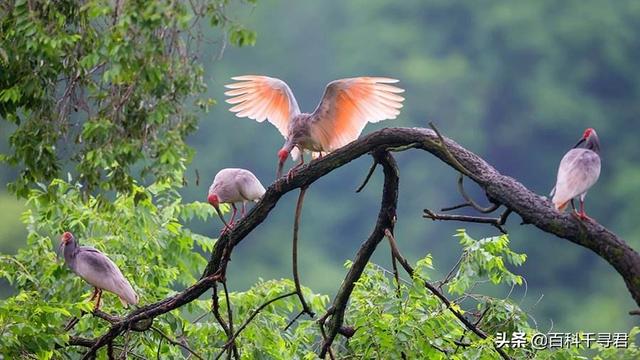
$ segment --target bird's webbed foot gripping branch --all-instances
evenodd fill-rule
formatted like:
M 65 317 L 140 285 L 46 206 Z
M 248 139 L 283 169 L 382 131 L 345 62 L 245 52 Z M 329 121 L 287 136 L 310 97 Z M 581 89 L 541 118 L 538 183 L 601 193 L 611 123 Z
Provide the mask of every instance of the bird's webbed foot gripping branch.
M 560 214 L 547 199 L 536 194 L 514 179 L 501 174 L 480 157 L 435 131 L 421 128 L 385 128 L 363 137 L 333 152 L 302 167 L 289 179 L 280 178 L 268 188 L 261 201 L 229 231 L 224 233 L 216 244 L 200 281 L 176 295 L 133 311 L 129 315 L 114 323 L 104 335 L 96 339 L 83 339 L 82 343 L 90 348 L 84 358 L 91 358 L 98 349 L 112 343 L 114 339 L 141 321 L 151 319 L 168 312 L 196 299 L 213 287 L 217 298 L 216 284 L 224 281 L 228 261 L 234 248 L 254 229 L 263 222 L 284 194 L 296 189 L 305 189 L 319 178 L 359 157 L 371 153 L 377 164 L 382 165 L 385 177 L 380 212 L 374 229 L 370 236 L 361 246 L 328 312 L 318 320 L 325 338 L 320 355 L 331 354 L 331 342 L 340 333 L 349 336 L 351 332 L 343 326 L 344 315 L 351 291 L 376 247 L 386 235 L 390 240 L 394 262 L 398 261 L 408 273 L 412 272 L 411 267 L 401 256 L 393 238 L 393 231 L 398 190 L 398 171 L 394 160 L 389 151 L 402 151 L 414 148 L 429 152 L 460 173 L 472 180 L 483 189 L 492 205 L 486 208 L 480 206 L 467 196 L 459 179 L 459 189 L 467 203 L 452 208 L 470 206 L 483 213 L 494 211 L 500 206 L 507 208 L 498 218 L 482 217 L 464 217 L 426 212 L 425 217 L 433 219 L 471 221 L 491 224 L 503 231 L 508 214 L 517 213 L 525 224 L 532 224 L 541 230 L 590 249 L 611 264 L 622 277 L 633 299 L 640 307 L 640 255 L 622 239 L 595 221 L 589 220 L 583 221 L 569 214 Z M 487 336 L 465 319 L 463 315 L 453 313 L 466 328 L 482 338 Z M 450 311 L 455 312 L 448 304 L 448 300 L 431 284 L 424 284 Z M 227 331 L 230 352 L 234 350 L 233 341 L 246 324 L 242 324 L 237 331 Z

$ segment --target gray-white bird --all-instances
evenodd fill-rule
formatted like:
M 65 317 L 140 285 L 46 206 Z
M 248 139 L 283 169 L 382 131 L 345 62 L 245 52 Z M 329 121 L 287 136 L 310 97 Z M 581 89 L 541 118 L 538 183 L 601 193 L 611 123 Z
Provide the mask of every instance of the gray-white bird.
M 595 130 L 591 128 L 587 128 L 582 137 L 573 149 L 569 150 L 562 159 L 559 166 L 556 185 L 552 191 L 552 201 L 557 210 L 564 211 L 569 202 L 573 203 L 573 198 L 579 196 L 580 204 L 580 210 L 577 215 L 582 219 L 588 219 L 584 209 L 584 200 L 588 190 L 597 182 L 601 171 L 600 146 L 599 140 Z
M 394 119 L 399 115 L 404 98 L 398 94 L 405 90 L 388 84 L 399 82 L 395 79 L 380 77 L 361 77 L 341 79 L 330 82 L 326 87 L 323 97 L 313 113 L 301 113 L 293 93 L 286 83 L 280 79 L 255 75 L 245 75 L 231 78 L 239 82 L 225 86 L 230 89 L 224 94 L 231 97 L 225 102 L 235 105 L 229 109 L 239 117 L 248 117 L 262 123 L 265 119 L 275 126 L 285 138 L 285 143 L 278 153 L 279 161 L 277 175 L 279 179 L 286 158 L 290 153 L 294 161 L 300 156 L 300 163 L 290 170 L 289 174 L 304 163 L 302 152 L 307 151 L 317 156 L 333 151 L 357 139 L 368 122 L 377 122 L 388 119 Z
M 61 237 L 60 248 L 62 246 L 65 262 L 70 269 L 84 280 L 95 287 L 95 289 L 90 301 L 97 297 L 94 310 L 99 309 L 102 290 L 107 290 L 117 295 L 125 307 L 129 304 L 133 305 L 138 303 L 138 296 L 135 292 L 130 284 L 116 265 L 104 254 L 95 248 L 87 246 L 78 246 L 72 233 L 66 231 Z
M 216 175 L 208 191 L 208 202 L 214 207 L 225 226 L 223 232 L 230 230 L 233 226 L 237 210 L 235 203 L 242 203 L 241 217 L 245 215 L 247 201 L 252 201 L 257 203 L 265 193 L 265 188 L 253 173 L 247 170 L 238 168 L 226 168 L 219 171 Z M 232 217 L 229 224 L 225 221 L 219 207 L 221 203 L 231 204 L 233 211 Z

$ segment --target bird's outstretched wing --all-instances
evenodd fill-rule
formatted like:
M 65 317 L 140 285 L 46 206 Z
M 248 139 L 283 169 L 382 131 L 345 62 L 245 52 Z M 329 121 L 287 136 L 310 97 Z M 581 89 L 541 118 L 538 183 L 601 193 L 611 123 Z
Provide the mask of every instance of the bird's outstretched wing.
M 247 117 L 262 122 L 266 119 L 276 127 L 285 138 L 287 137 L 289 123 L 292 118 L 300 113 L 299 107 L 291 90 L 285 82 L 279 79 L 265 76 L 253 75 L 245 75 L 231 78 L 237 82 L 224 86 L 229 89 L 225 94 L 230 97 L 226 102 L 235 106 L 230 108 L 230 111 L 235 113 L 239 117 Z
M 601 164 L 599 156 L 591 150 L 579 148 L 570 150 L 563 158 L 559 166 L 556 185 L 553 194 L 553 202 L 557 209 L 562 210 L 571 199 L 586 192 L 592 186 L 593 186 L 599 177 L 601 168 Z
M 380 77 L 359 77 L 336 80 L 327 85 L 322 99 L 312 115 L 313 123 L 311 130 L 313 137 L 320 141 L 325 151 L 332 151 L 358 138 L 364 127 L 369 122 L 377 122 L 383 120 L 396 118 L 400 111 L 404 97 L 397 95 L 405 90 L 389 84 L 399 82 L 395 79 Z

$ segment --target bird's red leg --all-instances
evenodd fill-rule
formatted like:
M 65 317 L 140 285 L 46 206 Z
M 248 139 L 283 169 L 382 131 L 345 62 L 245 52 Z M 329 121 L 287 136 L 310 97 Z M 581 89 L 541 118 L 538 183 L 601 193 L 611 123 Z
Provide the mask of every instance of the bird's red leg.
M 230 226 L 233 227 L 235 219 L 235 217 L 237 213 L 237 206 L 236 208 L 235 203 L 232 203 L 233 212 L 232 215 L 230 222 Z
M 578 214 L 579 218 L 582 220 L 590 220 L 590 219 L 586 214 L 584 207 L 584 202 L 581 198 L 580 201 L 580 210 Z
M 233 211 L 232 216 L 229 223 L 226 223 L 225 221 L 225 225 L 223 229 L 220 233 L 221 236 L 230 231 L 231 231 L 234 225 L 234 220 L 237 213 L 237 209 L 234 203 L 230 204 L 232 205 Z M 222 219 L 222 215 L 220 215 L 221 217 Z
M 89 300 L 89 301 L 93 301 L 97 295 L 98 291 L 98 288 L 96 287 L 94 287 L 94 290 L 92 295 L 90 299 Z
M 304 165 L 304 157 L 302 151 L 300 153 L 300 162 L 290 169 L 287 174 L 287 180 L 288 182 L 291 181 L 291 180 L 295 174 L 295 173 L 300 167 Z
M 242 204 L 241 214 L 241 218 L 244 218 L 246 214 L 246 204 L 244 201 Z
M 97 292 L 97 297 L 96 302 L 94 307 L 94 311 L 95 311 L 99 310 L 101 297 L 102 291 L 101 289 L 96 288 Z

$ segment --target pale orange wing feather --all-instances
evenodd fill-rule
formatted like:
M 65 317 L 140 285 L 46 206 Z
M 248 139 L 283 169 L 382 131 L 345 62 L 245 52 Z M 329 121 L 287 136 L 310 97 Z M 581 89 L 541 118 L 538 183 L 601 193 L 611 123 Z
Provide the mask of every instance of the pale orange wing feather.
M 246 75 L 242 76 L 233 77 L 237 82 L 230 84 L 224 86 L 231 90 L 225 91 L 225 95 L 230 96 L 225 102 L 235 105 L 229 109 L 239 117 L 247 117 L 260 122 L 267 120 L 275 126 L 285 138 L 287 137 L 288 125 L 291 119 L 301 112 L 291 90 L 285 82 L 279 79 L 265 76 L 253 75 Z
M 359 77 L 336 80 L 327 85 L 323 98 L 313 114 L 312 134 L 322 145 L 324 151 L 332 151 L 358 138 L 364 127 L 369 122 L 377 122 L 383 120 L 397 118 L 403 105 L 404 97 L 397 95 L 405 90 L 389 84 L 399 82 L 395 79 L 378 77 Z

